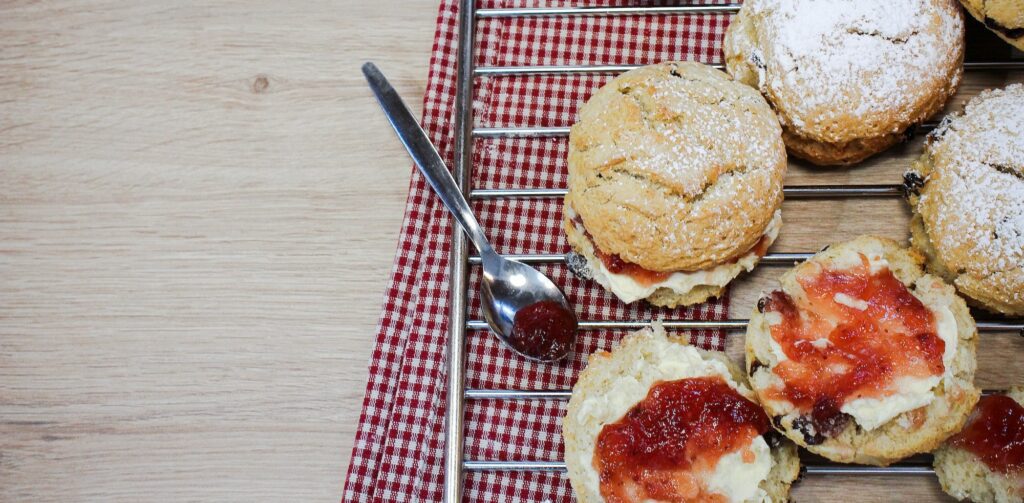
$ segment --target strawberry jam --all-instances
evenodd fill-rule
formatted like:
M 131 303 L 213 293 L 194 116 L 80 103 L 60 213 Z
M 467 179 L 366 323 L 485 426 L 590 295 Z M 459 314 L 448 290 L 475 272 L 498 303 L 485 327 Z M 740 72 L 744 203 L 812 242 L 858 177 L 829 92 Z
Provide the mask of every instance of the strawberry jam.
M 782 322 L 771 326 L 771 335 L 788 358 L 771 369 L 785 383 L 781 389 L 769 390 L 768 396 L 773 399 L 789 401 L 805 414 L 794 423 L 810 444 L 820 443 L 843 429 L 849 417 L 839 410 L 849 400 L 860 398 L 882 398 L 893 393 L 896 380 L 901 377 L 925 378 L 943 374 L 944 341 L 938 336 L 934 314 L 886 267 L 872 273 L 868 259 L 861 254 L 861 265 L 843 270 L 822 269 L 817 274 L 798 278 L 807 298 L 798 300 L 781 291 L 774 291 L 758 305 L 765 312 L 778 313 Z
M 593 239 L 592 235 L 584 229 L 583 233 L 592 246 L 595 255 L 610 273 L 627 275 L 641 285 L 648 286 L 666 281 L 674 272 L 654 271 L 622 259 L 619 255 L 606 253 L 598 248 Z M 753 252 L 759 257 L 763 257 L 766 253 L 771 244 L 770 238 L 765 234 L 747 253 Z M 581 217 L 577 216 L 572 221 L 583 229 Z M 746 253 L 733 258 L 727 263 L 737 263 Z
M 963 430 L 951 438 L 951 444 L 972 453 L 982 460 L 992 471 L 1003 473 L 1019 473 L 1024 470 L 1024 408 L 1010 397 L 999 395 L 982 397 Z
M 566 309 L 556 301 L 546 300 L 529 305 L 519 310 L 514 317 L 512 337 L 508 341 L 516 350 L 524 354 L 546 360 L 556 359 L 569 353 L 574 343 L 578 324 L 574 313 Z
M 721 456 L 747 447 L 754 438 L 768 431 L 770 421 L 760 406 L 742 396 L 718 376 L 660 382 L 652 387 L 647 396 L 626 413 L 618 422 L 605 425 L 597 437 L 594 464 L 600 474 L 600 492 L 608 502 L 640 501 L 646 499 L 673 501 L 723 501 L 722 495 L 708 492 L 701 475 L 713 471 Z M 742 453 L 744 461 L 753 462 L 755 454 L 748 450 Z
M 611 273 L 628 275 L 638 283 L 647 286 L 667 280 L 672 273 L 670 272 L 660 272 L 647 269 L 633 263 L 627 262 L 617 255 L 613 254 L 607 254 L 595 248 L 595 255 L 605 266 Z

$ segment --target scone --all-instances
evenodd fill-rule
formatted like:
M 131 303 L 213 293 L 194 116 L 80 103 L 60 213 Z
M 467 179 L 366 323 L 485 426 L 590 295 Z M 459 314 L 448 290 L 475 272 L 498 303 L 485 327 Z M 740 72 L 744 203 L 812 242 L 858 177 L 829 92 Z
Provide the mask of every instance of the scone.
M 600 351 L 590 356 L 589 363 L 575 384 L 563 424 L 566 466 L 574 492 L 581 503 L 608 501 L 712 501 L 735 502 L 787 501 L 790 486 L 800 473 L 796 446 L 771 431 L 769 421 L 748 387 L 742 370 L 722 353 L 705 351 L 667 337 L 660 324 L 638 331 L 623 338 L 611 352 Z
M 905 175 L 905 186 L 914 214 L 911 224 L 912 244 L 926 255 L 929 271 L 945 278 L 973 303 L 994 312 L 1017 316 L 1024 315 L 1024 85 L 1014 84 L 1003 89 L 983 92 L 969 102 L 962 114 L 948 117 L 928 138 L 924 153 Z
M 944 491 L 960 500 L 966 499 L 981 503 L 997 502 L 1001 503 L 1024 502 L 1024 387 L 1015 387 L 1005 395 L 991 395 L 982 398 L 963 430 L 952 437 L 935 452 L 934 467 Z
M 782 124 L 785 143 L 792 155 L 820 165 L 851 165 L 905 140 L 908 129 L 940 111 L 957 89 L 962 75 L 964 27 L 963 16 L 955 0 L 747 0 L 729 26 L 724 43 L 727 70 L 738 80 L 759 89 L 774 107 Z
M 1024 0 L 960 0 L 969 13 L 1001 38 L 1018 49 L 1024 51 Z
M 626 303 L 644 299 L 658 306 L 692 305 L 722 294 L 726 284 L 742 272 L 751 270 L 777 236 L 781 223 L 782 182 L 786 168 L 786 156 L 778 122 L 764 99 L 753 90 L 732 80 L 728 75 L 705 65 L 679 62 L 647 66 L 624 73 L 601 87 L 580 110 L 578 122 L 571 127 L 568 160 L 569 177 L 564 209 L 564 227 L 570 246 L 587 261 L 590 276 Z
M 977 330 L 964 301 L 938 277 L 923 273 L 919 255 L 887 239 L 863 236 L 845 243 L 833 245 L 781 276 L 781 288 L 762 296 L 752 314 L 746 336 L 747 368 L 751 384 L 777 429 L 800 445 L 833 461 L 885 465 L 915 453 L 930 451 L 961 427 L 980 394 L 974 383 Z

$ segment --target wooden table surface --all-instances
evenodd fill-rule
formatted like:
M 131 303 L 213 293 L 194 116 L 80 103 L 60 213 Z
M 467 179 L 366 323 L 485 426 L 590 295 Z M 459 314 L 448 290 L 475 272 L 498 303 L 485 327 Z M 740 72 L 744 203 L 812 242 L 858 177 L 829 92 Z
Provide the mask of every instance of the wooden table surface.
M 367 91 L 357 67 L 365 60 L 376 60 L 415 109 L 422 100 L 437 4 L 429 1 L 378 0 L 281 2 L 5 2 L 0 8 L 0 501 L 225 500 L 336 501 L 340 494 L 362 398 L 368 357 L 403 210 L 410 164 Z M 907 212 L 901 201 L 786 202 L 786 230 L 774 250 L 803 251 L 866 231 L 904 238 Z M 804 480 L 794 494 L 806 502 L 841 495 L 874 502 L 892 499 L 890 489 L 922 501 L 939 497 L 931 478 L 821 478 Z M 917 141 L 857 170 L 820 174 L 795 165 L 789 183 L 891 183 L 920 148 Z M 1006 336 L 984 336 L 978 381 L 989 388 L 1022 381 L 1021 340 Z M 742 317 L 758 291 L 779 276 L 780 268 L 762 268 L 737 285 L 734 304 Z M 1007 80 L 1001 73 L 969 77 L 959 99 Z

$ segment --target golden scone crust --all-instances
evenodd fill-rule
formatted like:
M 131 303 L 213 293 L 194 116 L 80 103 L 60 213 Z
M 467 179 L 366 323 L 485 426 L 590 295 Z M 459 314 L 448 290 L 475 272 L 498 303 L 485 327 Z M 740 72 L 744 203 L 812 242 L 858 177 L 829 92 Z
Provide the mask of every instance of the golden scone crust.
M 984 24 L 1001 38 L 1018 49 L 1024 51 L 1024 0 L 960 0 L 969 13 L 976 19 Z
M 786 167 L 786 155 L 778 122 L 762 96 L 720 71 L 699 63 L 672 62 L 638 68 L 620 75 L 598 90 L 579 111 L 579 120 L 571 127 L 568 159 L 569 177 L 565 206 L 575 211 L 596 245 L 603 252 L 653 271 L 698 271 L 723 263 L 749 251 L 761 238 L 782 201 L 782 182 Z
M 837 462 L 870 464 L 884 466 L 913 454 L 930 451 L 962 427 L 981 393 L 973 384 L 976 367 L 977 332 L 975 324 L 964 301 L 956 295 L 954 289 L 935 276 L 925 274 L 921 265 L 923 258 L 915 252 L 901 247 L 893 240 L 869 236 L 861 236 L 851 241 L 832 245 L 809 260 L 784 274 L 780 280 L 783 290 L 791 295 L 800 290 L 797 278 L 802 271 L 815 267 L 812 263 L 825 265 L 844 260 L 863 250 L 880 250 L 893 273 L 916 296 L 928 305 L 947 304 L 956 322 L 958 343 L 952 362 L 938 385 L 933 389 L 935 397 L 930 404 L 901 414 L 872 430 L 865 430 L 853 420 L 848 421 L 843 431 L 812 446 L 795 423 L 800 417 L 796 411 L 763 399 L 767 389 L 759 386 L 760 373 L 770 372 L 779 361 L 770 348 L 771 333 L 766 316 L 756 308 L 752 312 L 746 336 L 746 363 L 752 386 L 779 431 L 810 451 Z
M 1016 316 L 1024 315 L 1024 85 L 1014 84 L 1004 89 L 985 91 L 970 101 L 962 114 L 951 116 L 930 135 L 923 154 L 905 175 L 908 198 L 914 212 L 911 228 L 913 245 L 926 255 L 930 272 L 942 276 L 972 302 L 993 312 Z
M 607 396 L 618 380 L 630 380 L 638 402 L 658 380 L 657 374 L 651 375 L 652 370 L 665 361 L 664 343 L 684 346 L 688 343 L 683 338 L 669 338 L 660 324 L 628 334 L 609 351 L 598 351 L 590 356 L 587 367 L 581 372 L 574 387 L 562 425 L 565 450 L 565 459 L 571 484 L 578 501 L 585 503 L 604 501 L 599 491 L 596 472 L 591 461 L 597 436 L 606 423 L 597 420 L 593 413 L 584 413 L 584 409 L 594 405 L 587 400 L 596 397 L 604 397 L 605 401 L 615 399 Z M 791 485 L 799 477 L 800 467 L 796 446 L 787 440 L 777 436 L 768 439 L 773 465 L 767 477 L 759 486 L 775 502 L 787 502 Z M 717 362 L 724 366 L 732 380 L 741 385 L 738 391 L 753 401 L 756 396 L 750 391 L 743 370 L 723 353 L 695 349 L 703 360 Z M 609 423 L 619 418 L 609 419 Z
M 958 88 L 962 72 L 964 23 L 960 7 L 952 0 L 747 0 L 732 21 L 723 43 L 727 69 L 736 79 L 760 90 L 776 111 L 783 126 L 785 143 L 791 154 L 820 165 L 852 165 L 905 139 L 907 130 L 939 111 Z
M 943 490 L 948 494 L 960 500 L 968 499 L 977 503 L 1024 503 L 1024 490 L 1019 481 L 1000 473 L 994 472 L 972 453 L 944 443 L 934 454 L 934 467 Z M 1017 386 L 1010 389 L 1006 394 L 1019 404 L 1024 405 L 1024 387 Z

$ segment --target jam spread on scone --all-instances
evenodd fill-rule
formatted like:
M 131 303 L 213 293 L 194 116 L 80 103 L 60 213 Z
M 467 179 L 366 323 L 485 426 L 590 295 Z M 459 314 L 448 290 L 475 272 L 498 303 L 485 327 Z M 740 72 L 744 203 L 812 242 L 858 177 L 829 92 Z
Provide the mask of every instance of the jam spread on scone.
M 649 285 L 665 281 L 673 273 L 669 272 L 660 272 L 647 269 L 633 263 L 627 262 L 617 255 L 604 253 L 595 246 L 594 251 L 596 256 L 605 266 L 611 273 L 628 275 L 640 284 Z
M 666 272 L 654 271 L 622 259 L 619 255 L 606 253 L 598 248 L 589 232 L 584 229 L 584 235 L 593 247 L 594 254 L 602 263 L 609 272 L 629 276 L 638 283 L 647 286 L 652 285 L 666 281 L 674 272 Z M 751 249 L 725 263 L 737 263 L 742 256 L 752 252 L 759 257 L 764 257 L 772 243 L 772 238 L 764 234 L 754 245 Z M 582 221 L 578 216 L 572 220 L 582 228 Z
M 661 382 L 652 387 L 646 397 L 630 409 L 622 419 L 603 427 L 596 441 L 594 465 L 599 472 L 601 493 L 608 502 L 641 501 L 647 499 L 674 501 L 725 501 L 725 497 L 708 490 L 702 479 L 702 474 L 710 473 L 723 455 L 746 449 L 741 455 L 744 462 L 754 462 L 754 454 L 748 447 L 754 439 L 769 430 L 769 420 L 760 406 L 741 395 L 720 376 L 713 376 Z
M 1024 408 L 1010 397 L 999 395 L 990 395 L 982 398 L 962 431 L 951 438 L 950 442 L 954 446 L 972 453 L 980 459 L 993 471 L 1000 473 L 1021 473 L 1024 469 Z
M 909 291 L 887 266 L 873 270 L 867 258 L 860 253 L 861 264 L 840 271 L 822 267 L 816 273 L 797 278 L 806 297 L 797 299 L 782 291 L 774 291 L 758 308 L 766 313 L 777 313 L 781 321 L 771 325 L 771 336 L 786 356 L 772 370 L 784 385 L 768 391 L 770 398 L 792 402 L 803 414 L 794 424 L 804 432 L 807 442 L 817 444 L 842 431 L 850 417 L 840 410 L 846 401 L 861 398 L 880 398 L 890 395 L 898 379 L 905 377 L 929 377 L 943 374 L 945 341 L 939 337 L 934 313 Z

